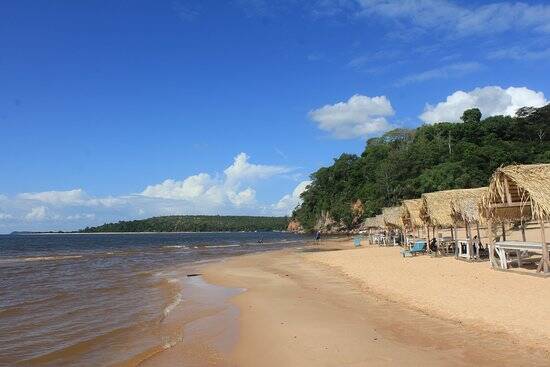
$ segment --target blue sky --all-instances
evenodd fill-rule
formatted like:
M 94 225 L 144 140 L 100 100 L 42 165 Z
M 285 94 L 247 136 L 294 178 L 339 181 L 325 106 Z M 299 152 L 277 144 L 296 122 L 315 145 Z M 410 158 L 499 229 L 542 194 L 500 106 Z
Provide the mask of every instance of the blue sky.
M 260 0 L 204 1 L 182 0 L 178 1 L 20 1 L 3 4 L 0 31 L 2 50 L 0 57 L 0 233 L 15 230 L 73 229 L 108 221 L 166 214 L 287 214 L 297 202 L 300 191 L 306 186 L 309 174 L 344 152 L 361 153 L 368 137 L 376 136 L 393 127 L 411 127 L 443 120 L 456 121 L 463 109 L 478 106 L 485 115 L 512 114 L 519 106 L 545 104 L 550 93 L 550 5 L 543 1 L 497 1 L 379 0 Z

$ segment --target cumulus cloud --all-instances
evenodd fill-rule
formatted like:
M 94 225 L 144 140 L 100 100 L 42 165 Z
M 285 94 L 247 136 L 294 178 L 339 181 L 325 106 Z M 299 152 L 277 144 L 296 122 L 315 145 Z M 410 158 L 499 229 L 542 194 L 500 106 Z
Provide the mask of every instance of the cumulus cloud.
M 521 29 L 539 32 L 550 32 L 550 5 L 537 4 L 533 5 L 520 2 L 495 2 L 481 5 L 461 4 L 455 1 L 439 0 L 357 0 L 362 9 L 361 13 L 367 16 L 377 16 L 405 22 L 412 26 L 419 27 L 426 30 L 438 29 L 452 32 L 457 36 L 475 35 L 481 33 L 499 33 L 517 29 Z
M 85 202 L 88 198 L 84 191 L 81 189 L 73 189 L 75 190 L 61 191 L 51 191 L 31 193 L 22 193 L 17 196 L 21 199 L 30 200 L 34 200 L 50 204 L 59 205 L 57 204 L 68 205 L 79 205 Z
M 14 217 L 11 214 L 0 212 L 0 220 L 6 220 L 11 219 Z
M 35 230 L 76 229 L 108 222 L 161 215 L 192 214 L 215 214 L 248 215 L 255 214 L 270 215 L 276 212 L 274 205 L 269 202 L 257 202 L 255 185 L 257 181 L 270 179 L 279 176 L 284 179 L 292 169 L 284 166 L 253 163 L 245 152 L 234 156 L 233 162 L 218 174 L 199 173 L 179 180 L 167 179 L 159 183 L 147 186 L 140 193 L 117 196 L 93 197 L 80 188 L 64 191 L 50 191 L 21 193 L 12 197 L 0 195 L 2 230 Z
M 324 106 L 309 112 L 309 117 L 318 124 L 319 129 L 329 132 L 334 138 L 343 139 L 362 137 L 369 135 L 381 133 L 391 129 L 392 125 L 385 119 L 396 114 L 389 100 L 386 96 L 378 96 L 372 97 L 361 95 L 353 95 L 348 101 Z
M 254 203 L 256 194 L 255 190 L 250 187 L 242 188 L 243 185 L 259 180 L 267 179 L 288 172 L 292 169 L 283 166 L 254 164 L 249 162 L 250 157 L 244 153 L 240 153 L 234 159 L 233 163 L 225 169 L 223 177 L 219 178 L 214 178 L 208 174 L 202 173 L 188 177 L 181 181 L 169 179 L 159 184 L 148 186 L 141 194 L 142 196 L 167 199 L 180 200 L 184 200 L 207 206 L 219 206 L 225 203 L 229 203 L 239 207 Z
M 30 221 L 40 221 L 46 219 L 48 211 L 48 209 L 44 206 L 40 206 L 38 207 L 34 207 L 27 215 L 26 213 L 25 219 L 29 220 Z
M 234 159 L 234 163 L 224 170 L 227 181 L 231 184 L 242 181 L 253 180 L 266 179 L 276 175 L 289 172 L 289 168 L 283 166 L 263 165 L 249 163 L 249 156 L 244 153 L 239 153 Z
M 458 122 L 464 110 L 475 107 L 479 108 L 484 117 L 499 115 L 509 115 L 513 116 L 518 109 L 525 106 L 541 107 L 548 103 L 543 93 L 532 90 L 525 87 L 511 87 L 504 89 L 498 86 L 489 86 L 481 88 L 477 88 L 469 92 L 457 91 L 447 97 L 445 101 L 440 102 L 435 105 L 426 105 L 423 113 L 419 116 L 421 120 L 427 123 L 434 123 L 443 121 Z
M 308 181 L 303 181 L 298 184 L 292 193 L 284 195 L 274 206 L 277 212 L 283 215 L 290 215 L 296 206 L 300 205 L 302 201 L 300 196 L 306 189 L 308 185 L 310 185 L 312 181 L 306 180 Z

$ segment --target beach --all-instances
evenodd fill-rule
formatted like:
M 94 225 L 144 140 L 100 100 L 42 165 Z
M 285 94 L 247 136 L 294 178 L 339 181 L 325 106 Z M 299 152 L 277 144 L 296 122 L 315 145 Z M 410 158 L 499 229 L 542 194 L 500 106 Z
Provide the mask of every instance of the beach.
M 469 263 L 449 258 L 432 258 L 426 255 L 402 259 L 397 248 L 364 247 L 354 250 L 350 240 L 339 240 L 306 247 L 237 257 L 203 267 L 201 271 L 206 282 L 241 291 L 226 300 L 239 311 L 231 317 L 217 319 L 217 330 L 202 340 L 196 351 L 202 353 L 212 347 L 210 357 L 195 365 L 227 366 L 394 366 L 412 365 L 435 366 L 463 366 L 474 365 L 493 366 L 512 365 L 549 366 L 550 321 L 546 302 L 550 295 L 546 279 L 491 270 L 487 262 Z M 147 362 L 151 366 L 176 365 L 189 366 L 184 361 L 182 351 L 175 348 L 159 354 Z M 231 334 L 231 346 L 224 350 L 213 348 L 227 338 Z M 186 355 L 194 354 L 187 348 Z

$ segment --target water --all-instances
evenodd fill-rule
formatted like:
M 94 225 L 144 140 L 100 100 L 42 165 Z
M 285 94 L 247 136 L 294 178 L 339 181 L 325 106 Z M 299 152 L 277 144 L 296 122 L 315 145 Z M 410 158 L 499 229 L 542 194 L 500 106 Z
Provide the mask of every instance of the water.
M 186 274 L 201 263 L 235 255 L 302 245 L 308 238 L 300 235 L 285 233 L 165 233 L 161 234 L 96 234 L 0 235 L 0 366 L 14 365 L 89 366 L 110 365 L 136 359 L 140 355 L 174 343 L 162 322 L 177 306 L 193 302 L 186 298 Z

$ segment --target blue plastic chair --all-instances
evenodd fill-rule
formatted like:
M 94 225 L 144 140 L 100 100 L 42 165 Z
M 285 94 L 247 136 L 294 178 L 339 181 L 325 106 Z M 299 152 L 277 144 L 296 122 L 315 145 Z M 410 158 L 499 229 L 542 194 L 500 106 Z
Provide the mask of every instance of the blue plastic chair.
M 359 247 L 361 246 L 361 242 L 362 238 L 361 236 L 355 236 L 353 240 L 354 240 L 354 245 L 355 247 Z
M 402 250 L 401 253 L 403 257 L 409 256 L 413 256 L 419 253 L 422 253 L 426 251 L 427 244 L 425 240 L 416 240 L 412 248 L 409 250 Z

